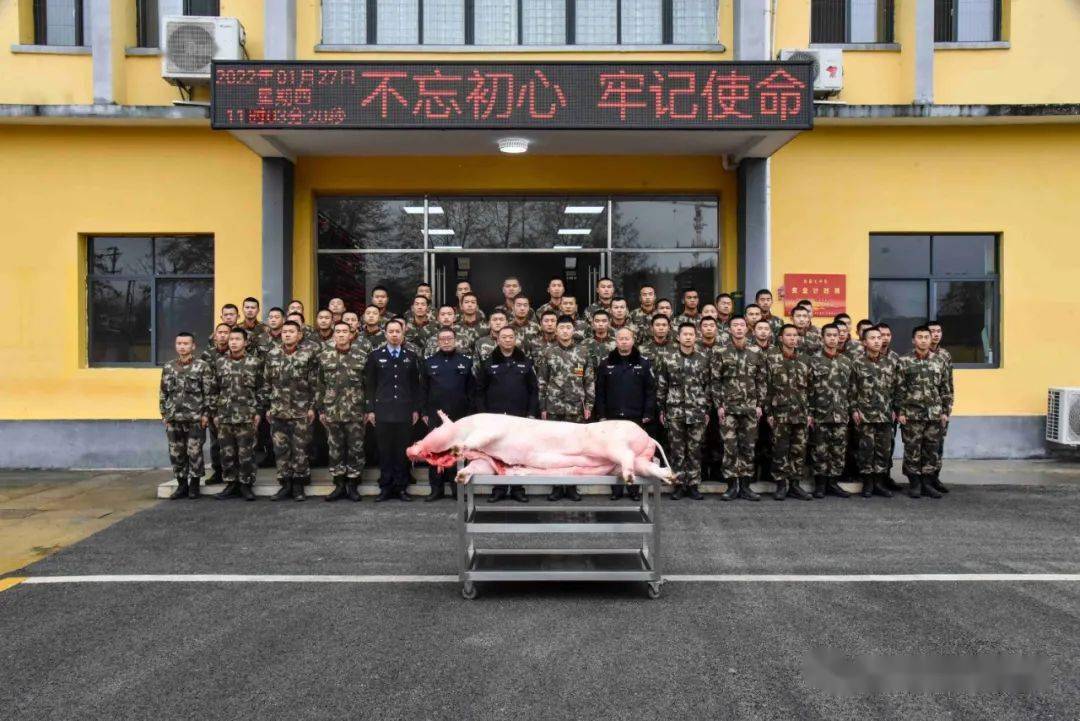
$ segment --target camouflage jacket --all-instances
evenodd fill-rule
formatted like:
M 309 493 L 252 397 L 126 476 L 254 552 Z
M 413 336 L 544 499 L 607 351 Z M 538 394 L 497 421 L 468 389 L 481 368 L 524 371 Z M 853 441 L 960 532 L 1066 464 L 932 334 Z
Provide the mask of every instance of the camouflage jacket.
M 422 326 L 416 325 L 414 320 L 411 320 L 406 323 L 404 333 L 404 343 L 419 356 L 423 357 L 428 340 L 434 337 L 439 326 L 437 323 L 429 318 L 428 322 Z
M 215 422 L 232 424 L 251 423 L 254 416 L 265 412 L 266 400 L 264 389 L 264 364 L 262 358 L 254 353 L 246 353 L 239 359 L 233 359 L 229 353 L 218 358 L 215 365 L 214 402 L 214 410 Z
M 256 345 L 256 351 L 261 355 L 265 357 L 273 347 L 280 347 L 282 344 L 280 333 L 276 336 L 268 330 L 258 338 Z
M 199 359 L 207 363 L 212 368 L 214 368 L 218 359 L 228 355 L 229 351 L 227 346 L 223 349 L 218 349 L 215 344 L 211 344 L 209 347 L 205 348 L 199 356 Z
M 381 328 L 377 331 L 373 333 L 369 333 L 363 325 L 361 325 L 355 343 L 361 343 L 365 350 L 369 353 L 375 350 L 381 346 L 386 342 L 385 334 Z
M 471 325 L 458 322 L 453 326 L 461 345 L 462 352 L 471 357 L 477 339 L 489 334 L 489 330 L 487 326 L 480 322 Z
M 685 322 L 693 324 L 696 328 L 700 328 L 701 314 L 697 313 L 692 316 L 686 315 L 685 312 L 675 317 L 672 322 L 672 326 L 673 332 L 677 332 L 680 325 Z
M 766 369 L 765 354 L 748 342 L 741 349 L 733 343 L 713 354 L 711 378 L 713 386 L 712 397 L 716 407 L 724 407 L 725 413 L 733 415 L 754 415 L 756 407 L 764 409 L 766 393 Z
M 440 325 L 434 329 L 430 334 L 423 348 L 419 349 L 415 351 L 421 359 L 429 357 L 438 351 L 438 335 L 442 328 Z M 453 326 L 455 333 L 455 347 L 457 351 L 471 358 L 473 351 L 473 343 L 469 336 L 461 334 L 457 326 Z
M 695 349 L 709 357 L 717 352 L 730 343 L 730 337 L 725 332 L 722 336 L 718 335 L 712 345 L 706 346 L 703 341 L 703 339 L 699 337 L 695 344 Z
M 536 318 L 538 322 L 544 313 L 548 311 L 554 312 L 557 316 L 562 315 L 560 308 L 551 304 L 550 301 L 546 301 L 536 309 Z
M 476 311 L 476 316 L 479 321 L 475 324 L 478 326 L 484 324 L 486 317 L 486 313 L 478 308 Z M 455 308 L 455 322 L 460 324 L 462 321 L 462 314 L 460 308 Z
M 610 314 L 610 305 L 604 305 L 598 301 L 587 306 L 582 314 L 585 320 L 591 323 L 592 315 L 599 310 L 604 310 Z
M 940 344 L 937 349 L 931 348 L 931 353 L 939 358 L 945 363 L 947 371 L 950 395 L 954 392 L 953 377 L 953 359 L 950 352 L 942 346 Z
M 517 338 L 517 345 L 527 352 L 532 344 L 532 339 L 539 335 L 541 331 L 538 324 L 530 321 L 523 324 L 519 325 L 513 320 L 507 325 L 513 329 Z
M 492 312 L 501 311 L 505 313 L 508 323 L 511 323 L 514 317 L 512 305 L 509 307 L 504 304 L 500 304 L 494 308 Z M 538 322 L 538 318 L 535 309 L 530 308 L 527 317 L 527 322 Z
M 318 413 L 326 415 L 331 422 L 361 421 L 365 412 L 364 403 L 364 375 L 368 352 L 364 347 L 353 344 L 347 351 L 341 352 L 335 347 L 324 348 L 318 355 L 318 361 L 315 405 Z
M 590 366 L 586 348 L 581 344 L 574 344 L 566 348 L 557 343 L 544 349 L 536 363 L 536 372 L 539 388 L 540 410 L 552 414 L 581 414 L 585 408 L 592 410 L 595 390 L 595 368 Z
M 629 318 L 629 322 L 638 328 L 640 333 L 647 333 L 651 325 L 651 319 L 657 312 L 655 306 L 651 312 L 647 312 L 639 307 L 630 311 Z
M 657 344 L 651 337 L 649 339 L 639 344 L 639 351 L 641 355 L 647 358 L 656 372 L 659 368 L 661 359 L 677 352 L 677 343 L 670 340 L 661 345 Z
M 799 348 L 805 355 L 812 355 L 818 353 L 822 350 L 822 339 L 820 331 L 816 326 L 810 323 L 805 334 L 800 334 Z
M 770 313 L 762 319 L 768 321 L 774 338 L 778 338 L 782 327 L 784 324 L 783 318 L 775 316 Z M 753 329 L 751 327 L 750 332 L 752 333 Z
M 823 353 L 809 358 L 810 374 L 809 378 L 810 410 L 815 423 L 833 423 L 846 424 L 849 420 L 849 392 L 851 384 L 852 366 L 852 358 L 840 353 L 831 357 Z
M 897 413 L 912 419 L 921 420 L 935 419 L 941 414 L 951 415 L 953 398 L 949 380 L 949 370 L 942 358 L 931 353 L 921 359 L 913 352 L 900 357 L 896 367 L 896 381 L 894 393 L 894 403 Z
M 780 424 L 805 424 L 809 417 L 809 387 L 810 369 L 809 358 L 797 352 L 791 358 L 781 353 L 780 357 L 767 365 L 767 389 L 765 414 Z
M 613 317 L 609 326 L 609 334 L 613 337 L 615 336 L 617 331 L 624 327 L 630 330 L 636 339 L 638 336 L 640 331 L 638 326 L 628 317 L 622 325 L 616 325 Z
M 471 355 L 474 360 L 474 371 L 479 372 L 480 361 L 488 358 L 497 346 L 497 340 L 493 337 L 489 334 L 477 339 L 473 347 Z
M 238 327 L 242 329 L 247 333 L 249 344 L 253 341 L 257 341 L 259 337 L 269 332 L 268 326 L 259 320 L 249 329 L 242 320 Z
M 213 395 L 213 368 L 205 361 L 196 358 L 184 366 L 177 358 L 163 366 L 159 390 L 159 412 L 165 421 L 187 422 L 195 421 L 211 412 Z
M 286 353 L 284 347 L 273 348 L 265 358 L 264 377 L 265 391 L 269 413 L 276 419 L 298 419 L 304 417 L 308 411 L 314 409 L 317 380 L 317 349 L 301 345 L 291 354 Z
M 868 423 L 891 423 L 892 419 L 895 378 L 895 364 L 889 361 L 887 357 L 880 356 L 874 361 L 865 352 L 853 360 L 850 384 L 850 412 L 858 411 Z
M 677 345 L 674 353 L 662 355 L 657 366 L 656 379 L 656 394 L 658 407 L 665 415 L 667 419 L 690 421 L 703 421 L 712 405 L 712 389 L 710 359 L 705 355 L 695 350 L 685 355 Z
M 610 332 L 604 340 L 598 340 L 594 335 L 587 338 L 582 344 L 586 351 L 590 368 L 594 370 L 598 367 L 600 362 L 606 358 L 616 347 L 616 342 L 614 337 Z

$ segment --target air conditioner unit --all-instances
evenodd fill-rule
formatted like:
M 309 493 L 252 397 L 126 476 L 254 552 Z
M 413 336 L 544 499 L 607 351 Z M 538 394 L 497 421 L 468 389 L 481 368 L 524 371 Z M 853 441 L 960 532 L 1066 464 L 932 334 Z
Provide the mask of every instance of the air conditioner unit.
M 838 94 L 843 88 L 843 52 L 839 49 L 786 49 L 779 52 L 779 59 L 783 61 L 804 62 L 809 61 L 813 63 L 812 76 L 814 80 L 813 90 L 816 96 L 828 96 Z
M 245 36 L 243 27 L 237 18 L 202 16 L 169 16 L 162 19 L 162 36 L 164 45 L 162 59 L 162 77 L 171 81 L 189 84 L 210 82 L 211 60 L 238 60 L 242 58 Z
M 1080 387 L 1060 387 L 1048 389 L 1048 399 L 1045 437 L 1047 441 L 1059 444 L 1073 446 L 1080 446 Z

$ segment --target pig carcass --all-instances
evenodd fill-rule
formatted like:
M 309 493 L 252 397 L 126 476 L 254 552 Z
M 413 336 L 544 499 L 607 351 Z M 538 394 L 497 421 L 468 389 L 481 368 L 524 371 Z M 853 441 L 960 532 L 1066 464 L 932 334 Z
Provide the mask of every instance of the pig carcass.
M 440 468 L 452 467 L 462 457 L 469 462 L 457 475 L 457 483 L 466 483 L 473 474 L 514 475 L 620 475 L 626 483 L 632 483 L 636 475 L 656 477 L 670 484 L 673 472 L 653 462 L 654 452 L 658 451 L 664 458 L 662 449 L 645 431 L 630 421 L 616 420 L 585 424 L 531 419 L 498 414 L 474 414 L 453 422 L 440 411 L 441 424 L 407 450 L 410 460 L 423 461 Z

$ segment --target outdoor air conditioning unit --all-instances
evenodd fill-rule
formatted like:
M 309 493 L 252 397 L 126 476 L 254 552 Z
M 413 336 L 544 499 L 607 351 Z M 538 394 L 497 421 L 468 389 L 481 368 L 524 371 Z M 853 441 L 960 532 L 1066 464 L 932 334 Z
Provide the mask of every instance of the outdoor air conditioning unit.
M 1045 437 L 1047 441 L 1058 444 L 1072 446 L 1080 446 L 1080 387 L 1066 387 L 1062 388 L 1048 388 L 1048 399 Z
M 804 62 L 808 61 L 812 62 L 812 76 L 814 80 L 813 88 L 815 96 L 830 96 L 839 93 L 843 88 L 843 72 L 842 49 L 786 49 L 779 52 L 779 59 L 783 61 Z
M 173 82 L 188 84 L 210 82 L 211 60 L 238 60 L 242 58 L 245 36 L 243 28 L 238 19 L 234 18 L 203 16 L 169 16 L 162 19 L 162 36 L 164 44 L 162 59 L 162 77 Z

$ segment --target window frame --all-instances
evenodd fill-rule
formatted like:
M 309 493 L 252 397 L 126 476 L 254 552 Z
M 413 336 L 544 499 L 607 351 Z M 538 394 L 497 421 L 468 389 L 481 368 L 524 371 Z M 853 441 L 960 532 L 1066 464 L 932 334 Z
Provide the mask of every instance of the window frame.
M 615 19 L 616 41 L 614 45 L 602 44 L 577 44 L 576 39 L 576 0 L 565 0 L 565 43 L 545 45 L 526 44 L 522 42 L 524 32 L 523 23 L 524 0 L 516 0 L 517 22 L 512 43 L 508 45 L 488 46 L 475 44 L 475 0 L 463 0 L 464 32 L 464 42 L 460 44 L 438 45 L 425 43 L 423 30 L 424 0 L 418 0 L 418 11 L 417 44 L 379 44 L 377 22 L 377 0 L 355 0 L 365 4 L 366 14 L 366 36 L 363 43 L 325 43 L 322 15 L 320 15 L 320 43 L 315 49 L 331 52 L 352 51 L 377 51 L 388 48 L 410 48 L 435 51 L 448 48 L 461 49 L 519 49 L 525 51 L 557 51 L 561 49 L 602 49 L 614 47 L 633 49 L 669 48 L 674 49 L 712 48 L 723 49 L 719 36 L 719 18 L 714 29 L 715 40 L 707 43 L 675 43 L 674 38 L 674 0 L 660 0 L 662 29 L 660 44 L 623 44 L 622 37 L 623 0 L 616 0 L 616 12 Z M 890 3 L 894 0 L 880 0 Z
M 870 41 L 856 41 L 851 39 L 851 0 L 843 0 L 844 18 L 844 38 L 838 41 L 830 40 L 815 40 L 813 36 L 815 24 L 814 19 L 814 8 L 817 3 L 811 3 L 810 30 L 810 47 L 836 47 L 843 48 L 847 46 L 858 48 L 890 48 L 896 45 L 895 32 L 895 0 L 877 0 L 877 8 L 876 13 L 879 24 L 876 40 Z
M 988 40 L 958 40 L 957 36 L 959 24 L 958 0 L 934 0 L 934 44 L 956 44 L 962 46 L 969 45 L 976 46 L 987 43 L 999 43 L 1003 41 L 1004 0 L 993 0 L 993 37 Z M 948 17 L 948 25 L 939 23 L 947 13 Z M 943 31 L 939 35 L 939 28 Z
M 70 45 L 52 43 L 48 43 L 47 6 L 46 0 L 33 0 L 32 8 L 34 41 L 36 45 L 47 47 L 86 47 L 86 39 L 84 30 L 85 14 L 85 0 L 73 0 L 75 12 L 75 43 Z
M 909 274 L 892 276 L 874 275 L 871 269 L 868 275 L 867 308 L 873 318 L 871 307 L 874 281 L 911 281 L 925 283 L 928 320 L 937 320 L 936 290 L 937 283 L 960 282 L 966 281 L 988 283 L 991 287 L 991 313 L 992 335 L 990 350 L 993 360 L 985 363 L 954 362 L 954 367 L 962 369 L 998 369 L 1002 367 L 1001 282 L 1001 233 L 980 231 L 965 232 L 957 231 L 936 233 L 932 232 L 870 232 L 871 244 L 875 236 L 883 235 L 894 236 L 925 236 L 930 238 L 929 272 L 923 276 Z M 952 236 L 985 236 L 993 239 L 995 272 L 942 274 L 935 272 L 934 259 L 935 238 Z
M 215 273 L 188 274 L 156 273 L 156 245 L 159 238 L 208 238 L 211 243 L 211 253 L 215 251 L 216 241 L 213 233 L 144 234 L 128 233 L 124 234 L 89 234 L 85 236 L 86 248 L 85 282 L 86 314 L 86 368 L 161 368 L 168 360 L 157 361 L 157 281 L 209 280 L 213 288 Z M 92 285 L 95 281 L 146 282 L 150 287 L 150 335 L 149 344 L 152 361 L 148 362 L 100 362 L 92 360 L 90 352 L 94 341 L 93 306 Z M 148 238 L 150 242 L 150 258 L 155 270 L 149 274 L 124 273 L 115 275 L 95 273 L 93 269 L 95 241 L 110 238 Z M 197 344 L 205 339 L 196 338 Z

